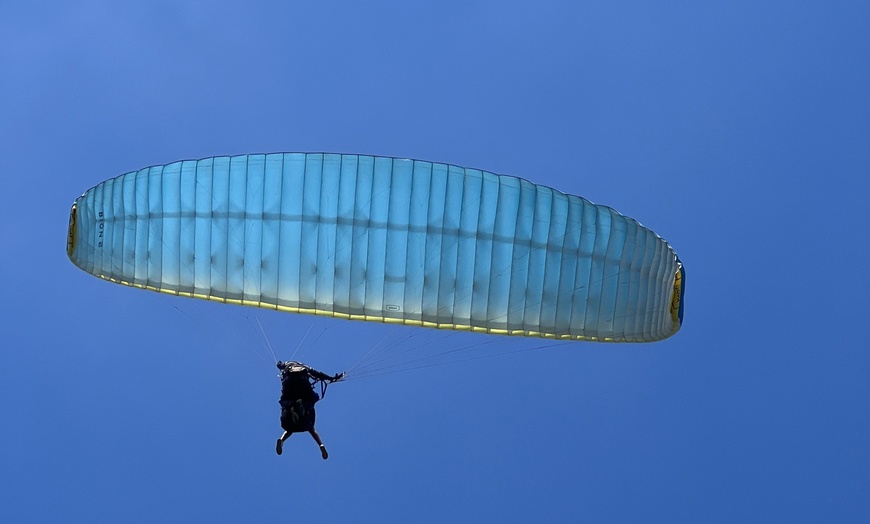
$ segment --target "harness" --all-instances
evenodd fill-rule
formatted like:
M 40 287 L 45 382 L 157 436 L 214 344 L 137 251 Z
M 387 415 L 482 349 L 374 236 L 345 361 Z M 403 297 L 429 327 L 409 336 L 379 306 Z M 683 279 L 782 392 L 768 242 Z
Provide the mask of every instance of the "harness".
M 328 381 L 312 376 L 307 367 L 300 365 L 293 365 L 287 367 L 282 370 L 279 376 L 283 385 L 286 383 L 291 383 L 295 389 L 301 390 L 296 393 L 301 393 L 303 388 L 307 394 L 308 391 L 313 392 L 315 386 L 320 383 L 320 394 L 319 399 L 324 399 L 329 383 Z

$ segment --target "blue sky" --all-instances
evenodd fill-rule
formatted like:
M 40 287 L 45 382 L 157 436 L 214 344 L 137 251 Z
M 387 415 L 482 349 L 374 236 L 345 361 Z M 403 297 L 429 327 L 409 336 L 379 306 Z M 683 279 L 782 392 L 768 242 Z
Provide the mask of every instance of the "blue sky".
M 870 303 L 868 177 L 870 173 L 870 9 L 865 2 L 466 2 L 330 1 L 313 2 L 5 2 L 0 5 L 0 147 L 2 153 L 0 246 L 3 287 L 0 364 L 0 521 L 9 522 L 82 521 L 96 522 L 334 520 L 345 522 L 771 522 L 866 522 L 870 517 Z M 103 180 L 144 166 L 206 156 L 278 151 L 327 151 L 399 156 L 445 162 L 524 177 L 613 207 L 654 229 L 673 245 L 688 269 L 685 326 L 674 338 L 648 345 L 576 343 L 529 351 L 540 340 L 500 339 L 484 348 L 489 357 L 336 384 L 318 408 L 318 427 L 332 455 L 324 463 L 308 436 L 294 436 L 276 457 L 278 384 L 257 321 L 281 357 L 301 346 L 305 360 L 329 373 L 349 367 L 382 338 L 427 340 L 446 349 L 488 343 L 492 337 L 414 331 L 219 305 L 126 288 L 95 279 L 71 265 L 64 252 L 69 205 L 85 190 Z

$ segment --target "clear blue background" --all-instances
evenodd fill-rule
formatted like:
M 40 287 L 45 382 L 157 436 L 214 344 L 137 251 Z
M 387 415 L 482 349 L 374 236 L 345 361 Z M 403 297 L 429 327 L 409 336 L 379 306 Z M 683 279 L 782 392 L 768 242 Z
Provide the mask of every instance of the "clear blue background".
M 0 2 L 0 272 L 3 290 L 0 305 L 0 520 L 7 522 L 265 522 L 274 520 L 360 522 L 870 522 L 870 210 L 870 7 L 862 1 L 594 2 L 367 1 L 269 2 L 34 2 Z M 674 246 L 689 271 L 685 325 L 673 339 L 650 345 L 571 344 L 525 352 L 535 341 L 498 338 L 498 356 L 336 384 L 320 405 L 318 425 L 332 456 L 324 463 L 308 436 L 294 436 L 276 457 L 278 382 L 255 321 L 259 320 L 280 357 L 288 357 L 309 329 L 314 334 L 301 344 L 305 360 L 329 372 L 348 367 L 384 336 L 406 337 L 386 326 L 265 312 L 164 296 L 99 281 L 74 267 L 64 255 L 68 210 L 75 196 L 104 179 L 152 164 L 216 155 L 277 151 L 326 151 L 392 155 L 453 163 L 523 177 L 612 206 L 656 230 Z M 450 348 L 490 338 L 448 338 Z

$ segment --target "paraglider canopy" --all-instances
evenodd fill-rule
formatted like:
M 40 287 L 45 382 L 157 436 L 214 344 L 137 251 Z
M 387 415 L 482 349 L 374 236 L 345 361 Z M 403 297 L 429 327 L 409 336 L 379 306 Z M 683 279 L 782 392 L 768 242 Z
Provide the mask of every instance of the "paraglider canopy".
M 112 282 L 174 294 L 301 313 L 502 334 L 599 341 L 656 341 L 678 331 L 683 318 L 685 271 L 671 246 L 651 230 L 612 209 L 518 178 L 445 164 L 375 156 L 304 153 L 205 158 L 146 168 L 100 183 L 77 199 L 71 210 L 67 249 L 71 261 L 84 270 Z

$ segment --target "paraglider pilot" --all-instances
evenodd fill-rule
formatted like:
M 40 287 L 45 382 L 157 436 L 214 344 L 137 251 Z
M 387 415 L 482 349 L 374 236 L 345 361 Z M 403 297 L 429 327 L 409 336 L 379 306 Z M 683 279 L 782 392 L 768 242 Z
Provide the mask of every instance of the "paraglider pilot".
M 344 372 L 330 376 L 299 362 L 293 361 L 278 361 L 277 366 L 281 373 L 282 390 L 279 402 L 281 409 L 280 421 L 283 433 L 276 443 L 276 453 L 281 456 L 284 442 L 292 433 L 307 431 L 319 446 L 323 460 L 328 459 L 328 453 L 321 439 L 314 426 L 316 415 L 314 405 L 322 397 L 313 389 L 316 383 L 321 382 L 321 395 L 325 393 L 327 384 L 341 380 L 344 376 Z

